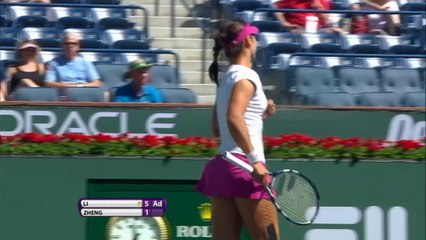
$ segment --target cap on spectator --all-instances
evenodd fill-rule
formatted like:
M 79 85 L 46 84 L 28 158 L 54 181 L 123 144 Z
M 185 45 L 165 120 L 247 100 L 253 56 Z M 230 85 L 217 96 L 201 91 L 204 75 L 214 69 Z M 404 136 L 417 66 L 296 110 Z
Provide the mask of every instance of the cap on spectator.
M 66 32 L 63 37 L 62 41 L 65 42 L 75 43 L 79 43 L 81 39 L 79 34 L 71 32 Z
M 128 64 L 128 71 L 124 74 L 124 78 L 129 78 L 131 73 L 132 72 L 139 69 L 147 69 L 153 65 L 148 63 L 143 59 L 136 59 Z
M 24 43 L 21 47 L 20 45 L 19 50 L 20 50 L 28 48 L 32 48 L 37 49 L 39 48 L 39 46 L 31 42 L 26 42 L 28 43 Z

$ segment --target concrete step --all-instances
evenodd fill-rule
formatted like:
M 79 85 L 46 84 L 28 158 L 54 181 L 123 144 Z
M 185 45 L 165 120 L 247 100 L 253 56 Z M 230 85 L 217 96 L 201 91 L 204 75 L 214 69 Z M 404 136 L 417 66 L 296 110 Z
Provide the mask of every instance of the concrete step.
M 201 104 L 209 104 L 213 105 L 215 101 L 216 96 L 214 95 L 198 95 L 197 98 L 198 103 Z
M 203 47 L 203 41 L 205 40 L 200 39 L 178 38 L 154 38 L 151 44 L 151 47 L 155 48 L 172 49 L 202 49 Z M 205 43 L 206 45 L 206 49 L 212 49 L 214 43 L 211 39 L 207 39 Z
M 180 73 L 182 84 L 198 84 L 211 83 L 210 78 L 209 80 L 208 74 L 206 71 L 204 74 L 204 81 L 203 83 L 202 75 L 200 71 L 186 71 L 185 69 L 181 69 Z
M 216 91 L 216 85 L 213 83 L 206 83 L 202 84 L 180 84 L 181 87 L 188 88 L 192 89 L 197 95 L 215 95 Z
M 150 16 L 149 19 L 149 27 L 171 27 L 171 17 L 169 16 Z M 199 26 L 196 22 L 192 17 L 176 17 L 174 22 L 173 23 L 175 27 L 190 27 L 199 28 Z M 142 16 L 130 16 L 127 18 L 131 21 L 136 23 L 136 26 L 143 26 L 144 22 L 144 20 Z M 198 18 L 201 20 L 204 18 Z
M 165 49 L 170 50 L 176 52 L 179 56 L 181 61 L 191 61 L 195 60 L 200 61 L 201 59 L 202 50 L 200 49 L 171 49 L 167 48 Z M 172 61 L 174 60 L 174 56 L 170 55 L 160 55 L 159 60 L 162 61 Z M 213 58 L 210 50 L 208 50 L 206 54 L 206 60 L 207 62 L 211 62 Z
M 194 60 L 182 60 L 184 61 L 180 61 L 180 66 L 181 70 L 186 71 L 200 71 L 204 70 L 202 68 L 203 64 L 202 61 Z M 204 71 L 208 71 L 208 69 L 211 63 L 206 61 L 205 63 L 204 61 L 204 67 L 205 67 Z
M 177 28 L 175 32 L 177 38 L 194 38 L 198 39 L 202 37 L 202 30 L 199 28 Z M 150 37 L 155 38 L 169 38 L 171 35 L 171 29 L 168 27 L 150 27 L 149 29 L 150 33 Z M 136 27 L 140 30 L 142 30 L 142 28 L 140 27 Z

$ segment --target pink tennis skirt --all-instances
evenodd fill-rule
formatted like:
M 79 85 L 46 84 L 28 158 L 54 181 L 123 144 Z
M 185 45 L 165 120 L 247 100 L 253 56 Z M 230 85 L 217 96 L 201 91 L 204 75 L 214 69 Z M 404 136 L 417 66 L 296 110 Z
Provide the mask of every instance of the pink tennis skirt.
M 196 187 L 196 191 L 200 192 L 211 197 L 234 198 L 259 199 L 270 199 L 263 185 L 259 183 L 248 173 L 223 158 L 222 155 L 215 155 L 217 156 L 208 162 L 205 167 L 201 178 Z M 249 162 L 244 155 L 234 153 L 235 156 L 246 162 Z

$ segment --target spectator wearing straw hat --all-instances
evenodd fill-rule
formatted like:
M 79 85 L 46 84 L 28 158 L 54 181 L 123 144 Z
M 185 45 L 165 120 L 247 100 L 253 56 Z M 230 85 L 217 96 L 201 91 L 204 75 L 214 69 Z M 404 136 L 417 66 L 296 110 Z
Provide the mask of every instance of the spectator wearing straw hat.
M 153 65 L 148 63 L 142 59 L 137 59 L 137 60 L 130 62 L 128 66 L 128 70 L 124 76 L 125 79 L 129 78 L 133 80 L 125 85 L 120 87 L 115 91 L 114 102 L 135 102 L 156 103 L 160 103 L 164 102 L 164 98 L 160 90 L 149 84 L 149 77 L 148 68 Z

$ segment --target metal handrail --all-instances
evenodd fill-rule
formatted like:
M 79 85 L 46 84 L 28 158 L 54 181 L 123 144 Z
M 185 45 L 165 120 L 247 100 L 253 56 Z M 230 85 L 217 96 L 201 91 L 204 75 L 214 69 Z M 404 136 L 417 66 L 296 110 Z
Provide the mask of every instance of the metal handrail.
M 25 3 L 5 2 L 0 2 L 0 7 L 3 6 L 9 7 L 12 6 L 29 6 L 44 7 L 48 8 L 53 7 L 62 7 L 83 8 L 110 8 L 131 9 L 135 9 L 140 10 L 144 13 L 144 17 L 143 19 L 144 23 L 143 25 L 143 29 L 148 39 L 149 37 L 149 28 L 148 30 L 149 22 L 149 14 L 147 9 L 142 6 L 134 5 L 118 5 L 96 4 L 69 4 L 47 3 Z

